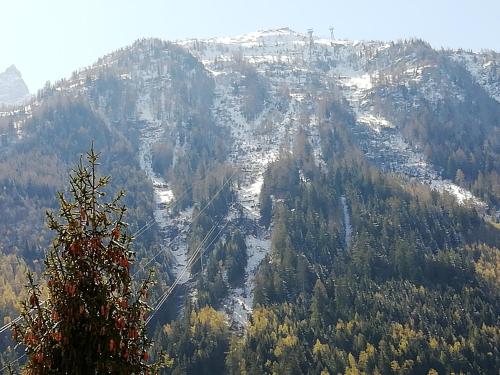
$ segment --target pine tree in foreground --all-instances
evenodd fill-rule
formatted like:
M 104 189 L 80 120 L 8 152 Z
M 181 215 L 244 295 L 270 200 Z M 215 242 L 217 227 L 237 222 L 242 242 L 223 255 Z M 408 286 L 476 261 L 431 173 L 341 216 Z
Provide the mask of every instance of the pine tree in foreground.
M 63 194 L 59 194 L 60 208 L 58 214 L 48 213 L 48 227 L 57 233 L 45 259 L 46 270 L 44 274 L 47 281 L 47 294 L 34 282 L 33 275 L 29 275 L 29 299 L 23 303 L 22 322 L 13 328 L 14 339 L 26 347 L 28 359 L 23 372 L 30 374 L 145 374 L 158 372 L 158 364 L 149 364 L 148 350 L 151 344 L 146 335 L 145 320 L 149 307 L 145 301 L 151 282 L 151 276 L 133 291 L 130 266 L 135 254 L 130 250 L 132 237 L 126 233 L 127 224 L 123 220 L 126 208 L 119 205 L 123 192 L 108 202 L 104 202 L 105 189 L 110 177 L 97 177 L 96 171 L 98 156 L 92 149 L 87 155 L 87 165 L 81 161 L 76 169 L 70 175 L 71 198 L 67 200 Z

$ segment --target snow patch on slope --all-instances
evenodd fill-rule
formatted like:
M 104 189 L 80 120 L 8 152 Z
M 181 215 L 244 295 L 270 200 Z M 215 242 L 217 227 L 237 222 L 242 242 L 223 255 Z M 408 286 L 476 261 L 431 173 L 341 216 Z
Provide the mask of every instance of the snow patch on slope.
M 470 73 L 476 82 L 486 90 L 490 96 L 498 102 L 500 102 L 500 59 L 499 55 L 493 52 L 476 54 L 463 51 L 456 51 L 451 54 L 451 58 L 465 66 L 465 67 Z
M 228 313 L 236 324 L 242 326 L 246 325 L 253 308 L 253 290 L 255 283 L 255 276 L 259 266 L 269 251 L 271 243 L 269 234 L 263 236 L 247 235 L 246 240 L 248 258 L 247 265 L 245 269 L 245 282 L 243 287 L 236 288 L 231 291 L 228 298 L 225 303 L 225 308 Z
M 409 145 L 398 131 L 396 126 L 380 115 L 373 113 L 373 108 L 368 102 L 368 95 L 372 87 L 370 75 L 353 69 L 349 67 L 342 66 L 334 70 L 333 74 L 338 76 L 345 97 L 353 109 L 358 125 L 353 130 L 359 137 L 361 146 L 367 157 L 375 161 L 386 171 L 401 173 L 411 179 L 415 179 L 429 186 L 433 189 L 440 192 L 446 192 L 454 196 L 459 204 L 471 203 L 479 207 L 486 207 L 485 203 L 476 197 L 472 193 L 448 180 L 442 179 L 438 173 L 419 150 Z M 437 90 L 433 90 L 433 101 L 440 94 Z
M 344 228 L 344 237 L 345 241 L 346 249 L 349 249 L 351 244 L 352 238 L 352 234 L 353 232 L 350 217 L 349 209 L 346 198 L 343 194 L 343 196 L 341 196 L 341 202 L 343 210 Z
M 184 275 L 180 281 L 182 285 L 189 280 L 189 272 L 181 273 L 187 263 L 187 229 L 189 228 L 192 209 L 185 210 L 173 217 L 172 217 L 170 208 L 174 200 L 174 195 L 166 180 L 154 171 L 152 165 L 152 146 L 156 142 L 164 135 L 165 127 L 160 121 L 156 121 L 152 114 L 152 105 L 149 94 L 143 94 L 138 99 L 136 105 L 138 118 L 144 124 L 141 130 L 139 153 L 139 160 L 140 166 L 153 186 L 155 202 L 154 218 L 162 235 L 162 239 L 160 244 L 161 252 L 157 254 L 166 253 L 174 261 L 173 270 L 175 276 Z
M 218 124 L 229 127 L 233 141 L 233 147 L 230 153 L 230 161 L 240 169 L 238 188 L 236 192 L 236 201 L 242 209 L 243 217 L 254 222 L 254 227 L 258 227 L 258 222 L 260 217 L 259 206 L 259 198 L 264 178 L 264 173 L 269 163 L 277 157 L 278 149 L 278 142 L 266 142 L 265 137 L 257 133 L 262 116 L 253 121 L 249 121 L 241 114 L 239 98 L 233 95 L 225 76 L 217 76 L 216 97 L 212 113 Z M 270 249 L 269 232 L 262 229 L 258 231 L 259 234 L 245 232 L 244 228 L 242 228 L 246 237 L 248 261 L 245 271 L 245 281 L 243 287 L 232 289 L 225 303 L 226 309 L 232 320 L 240 326 L 245 325 L 252 310 L 254 279 L 258 266 Z

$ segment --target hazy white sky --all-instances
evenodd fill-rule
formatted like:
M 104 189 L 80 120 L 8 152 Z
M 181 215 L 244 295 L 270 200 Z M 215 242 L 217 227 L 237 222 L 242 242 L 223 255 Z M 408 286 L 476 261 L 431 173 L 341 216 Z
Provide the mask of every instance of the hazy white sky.
M 0 72 L 10 65 L 15 64 L 21 72 L 31 92 L 35 92 L 48 80 L 54 81 L 70 75 L 73 70 L 90 64 L 102 55 L 131 43 L 138 38 L 151 36 L 172 39 L 233 35 L 256 30 L 287 26 L 301 33 L 312 26 L 316 35 L 329 35 L 329 25 L 335 26 L 337 37 L 351 39 L 368 39 L 391 40 L 400 38 L 419 37 L 428 41 L 435 47 L 459 47 L 476 50 L 485 48 L 500 51 L 500 0 L 494 0 L 305 0 L 119 0 L 0 0 Z

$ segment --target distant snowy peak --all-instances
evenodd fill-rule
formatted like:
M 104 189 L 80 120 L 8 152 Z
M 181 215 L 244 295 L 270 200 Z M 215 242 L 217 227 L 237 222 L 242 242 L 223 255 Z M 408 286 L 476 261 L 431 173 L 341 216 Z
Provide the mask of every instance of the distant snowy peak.
M 18 69 L 14 65 L 10 65 L 3 73 L 0 73 L 0 105 L 14 105 L 21 104 L 26 101 L 29 97 L 29 92 L 27 87 Z

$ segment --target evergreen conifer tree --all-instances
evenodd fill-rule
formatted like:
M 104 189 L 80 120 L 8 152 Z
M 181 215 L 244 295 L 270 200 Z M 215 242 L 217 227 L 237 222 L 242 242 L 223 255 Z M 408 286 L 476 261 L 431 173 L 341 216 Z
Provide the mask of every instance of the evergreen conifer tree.
M 132 238 L 126 231 L 127 225 L 124 221 L 125 207 L 119 204 L 124 192 L 119 192 L 115 198 L 105 202 L 105 189 L 110 177 L 98 177 L 96 171 L 99 156 L 92 148 L 87 155 L 87 164 L 82 161 L 70 175 L 71 198 L 67 199 L 61 192 L 58 197 L 60 206 L 59 213 L 48 213 L 48 227 L 56 233 L 45 259 L 45 269 L 46 288 L 35 283 L 33 275 L 29 274 L 29 298 L 23 303 L 22 322 L 13 326 L 13 338 L 26 347 L 28 359 L 23 372 L 30 374 L 146 374 L 157 372 L 158 364 L 150 364 L 148 349 L 151 343 L 146 334 L 146 316 L 149 309 L 146 299 L 152 276 L 133 289 L 130 267 L 135 255 L 131 250 Z

